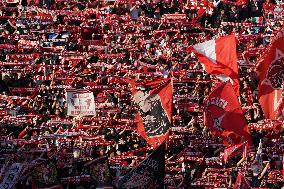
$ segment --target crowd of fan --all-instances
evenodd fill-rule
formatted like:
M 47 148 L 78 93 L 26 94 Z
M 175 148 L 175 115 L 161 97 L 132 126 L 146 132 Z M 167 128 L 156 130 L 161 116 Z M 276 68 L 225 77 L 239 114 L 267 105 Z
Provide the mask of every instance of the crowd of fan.
M 255 69 L 256 62 L 273 36 L 283 25 L 283 5 L 281 1 L 273 2 L 269 0 L 235 1 L 212 1 L 174 0 L 160 1 L 144 0 L 140 1 L 52 0 L 35 0 L 9 1 L 0 1 L 0 62 L 1 120 L 0 127 L 1 147 L 0 166 L 17 162 L 31 161 L 37 158 L 49 158 L 70 167 L 69 176 L 80 176 L 85 171 L 74 165 L 84 161 L 108 155 L 114 183 L 129 170 L 134 167 L 152 151 L 143 138 L 135 132 L 134 109 L 130 87 L 124 78 L 134 78 L 138 80 L 173 77 L 174 81 L 174 95 L 173 123 L 167 147 L 165 184 L 169 187 L 200 188 L 205 186 L 231 188 L 236 180 L 238 170 L 242 170 L 252 187 L 280 188 L 284 181 L 281 175 L 283 153 L 282 122 L 279 129 L 263 126 L 265 121 L 257 97 L 257 87 L 258 81 Z M 254 148 L 249 149 L 249 157 L 244 161 L 240 155 L 234 157 L 227 163 L 220 164 L 217 157 L 224 149 L 221 139 L 211 136 L 210 130 L 203 125 L 203 101 L 209 94 L 212 86 L 218 79 L 206 73 L 194 54 L 186 51 L 188 46 L 228 34 L 235 34 L 237 41 L 240 89 L 240 100 L 254 140 Z M 98 115 L 83 117 L 69 117 L 67 113 L 66 88 L 87 89 L 94 92 Z M 261 138 L 263 142 L 262 160 L 270 162 L 270 170 L 254 172 L 251 167 Z M 95 184 L 80 182 L 75 184 L 70 181 L 63 185 L 72 188 L 93 188 Z M 28 174 L 19 180 L 17 187 L 27 188 L 31 187 Z M 197 177 L 201 159 L 205 156 L 207 170 Z M 50 153 L 43 153 L 46 148 Z

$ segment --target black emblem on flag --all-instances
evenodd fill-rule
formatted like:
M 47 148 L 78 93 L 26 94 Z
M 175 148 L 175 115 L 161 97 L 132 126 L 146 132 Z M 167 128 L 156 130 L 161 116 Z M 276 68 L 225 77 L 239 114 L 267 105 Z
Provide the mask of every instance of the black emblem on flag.
M 162 105 L 160 96 L 157 94 L 152 94 L 149 92 L 151 91 L 141 87 L 137 87 L 137 92 L 134 97 L 135 102 L 138 107 L 141 118 L 142 118 L 145 131 L 148 137 L 152 137 L 166 134 L 170 126 L 170 122 L 169 120 L 166 112 Z

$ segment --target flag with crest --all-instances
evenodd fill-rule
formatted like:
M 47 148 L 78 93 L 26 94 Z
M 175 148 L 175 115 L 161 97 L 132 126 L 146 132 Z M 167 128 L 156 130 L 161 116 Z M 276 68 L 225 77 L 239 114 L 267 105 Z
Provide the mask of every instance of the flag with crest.
M 205 110 L 205 123 L 211 130 L 214 135 L 220 136 L 224 138 L 224 141 L 226 145 L 233 144 L 238 144 L 247 140 L 250 145 L 252 140 L 249 133 L 247 124 L 241 107 L 237 97 L 230 82 L 225 82 L 217 86 L 211 93 L 205 101 L 204 112 Z
M 283 109 L 284 105 L 283 100 L 283 95 L 284 67 L 284 26 L 274 38 L 271 42 L 269 46 L 266 51 L 261 58 L 258 63 L 257 69 L 259 78 L 259 84 L 258 91 L 259 101 L 261 105 L 263 111 L 266 118 L 270 119 L 279 120 L 284 120 L 284 113 Z

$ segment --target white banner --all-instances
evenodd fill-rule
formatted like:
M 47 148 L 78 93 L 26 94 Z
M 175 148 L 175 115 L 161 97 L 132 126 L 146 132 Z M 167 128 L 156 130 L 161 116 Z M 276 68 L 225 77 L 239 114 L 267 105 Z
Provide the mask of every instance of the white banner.
M 6 0 L 7 3 L 19 3 L 19 0 Z
M 67 111 L 67 115 L 72 116 L 76 116 L 80 115 L 81 116 L 92 115 L 96 115 L 95 106 L 94 96 L 93 93 L 87 90 L 79 89 L 67 89 L 67 105 L 68 103 Z
M 12 187 L 16 184 L 21 173 L 23 168 L 23 164 L 19 163 L 15 163 L 11 165 L 8 170 L 5 174 L 4 178 L 1 184 L 0 185 L 0 189 L 9 189 L 14 188 Z

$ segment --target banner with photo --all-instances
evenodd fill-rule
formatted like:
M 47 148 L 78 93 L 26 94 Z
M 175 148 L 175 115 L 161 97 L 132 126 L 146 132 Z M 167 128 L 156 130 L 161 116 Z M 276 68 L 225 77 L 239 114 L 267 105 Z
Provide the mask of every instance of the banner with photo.
M 67 115 L 72 116 L 81 116 L 92 115 L 96 115 L 96 113 L 95 102 L 93 93 L 87 90 L 81 89 L 68 89 L 67 92 L 67 105 L 68 103 L 67 111 Z

